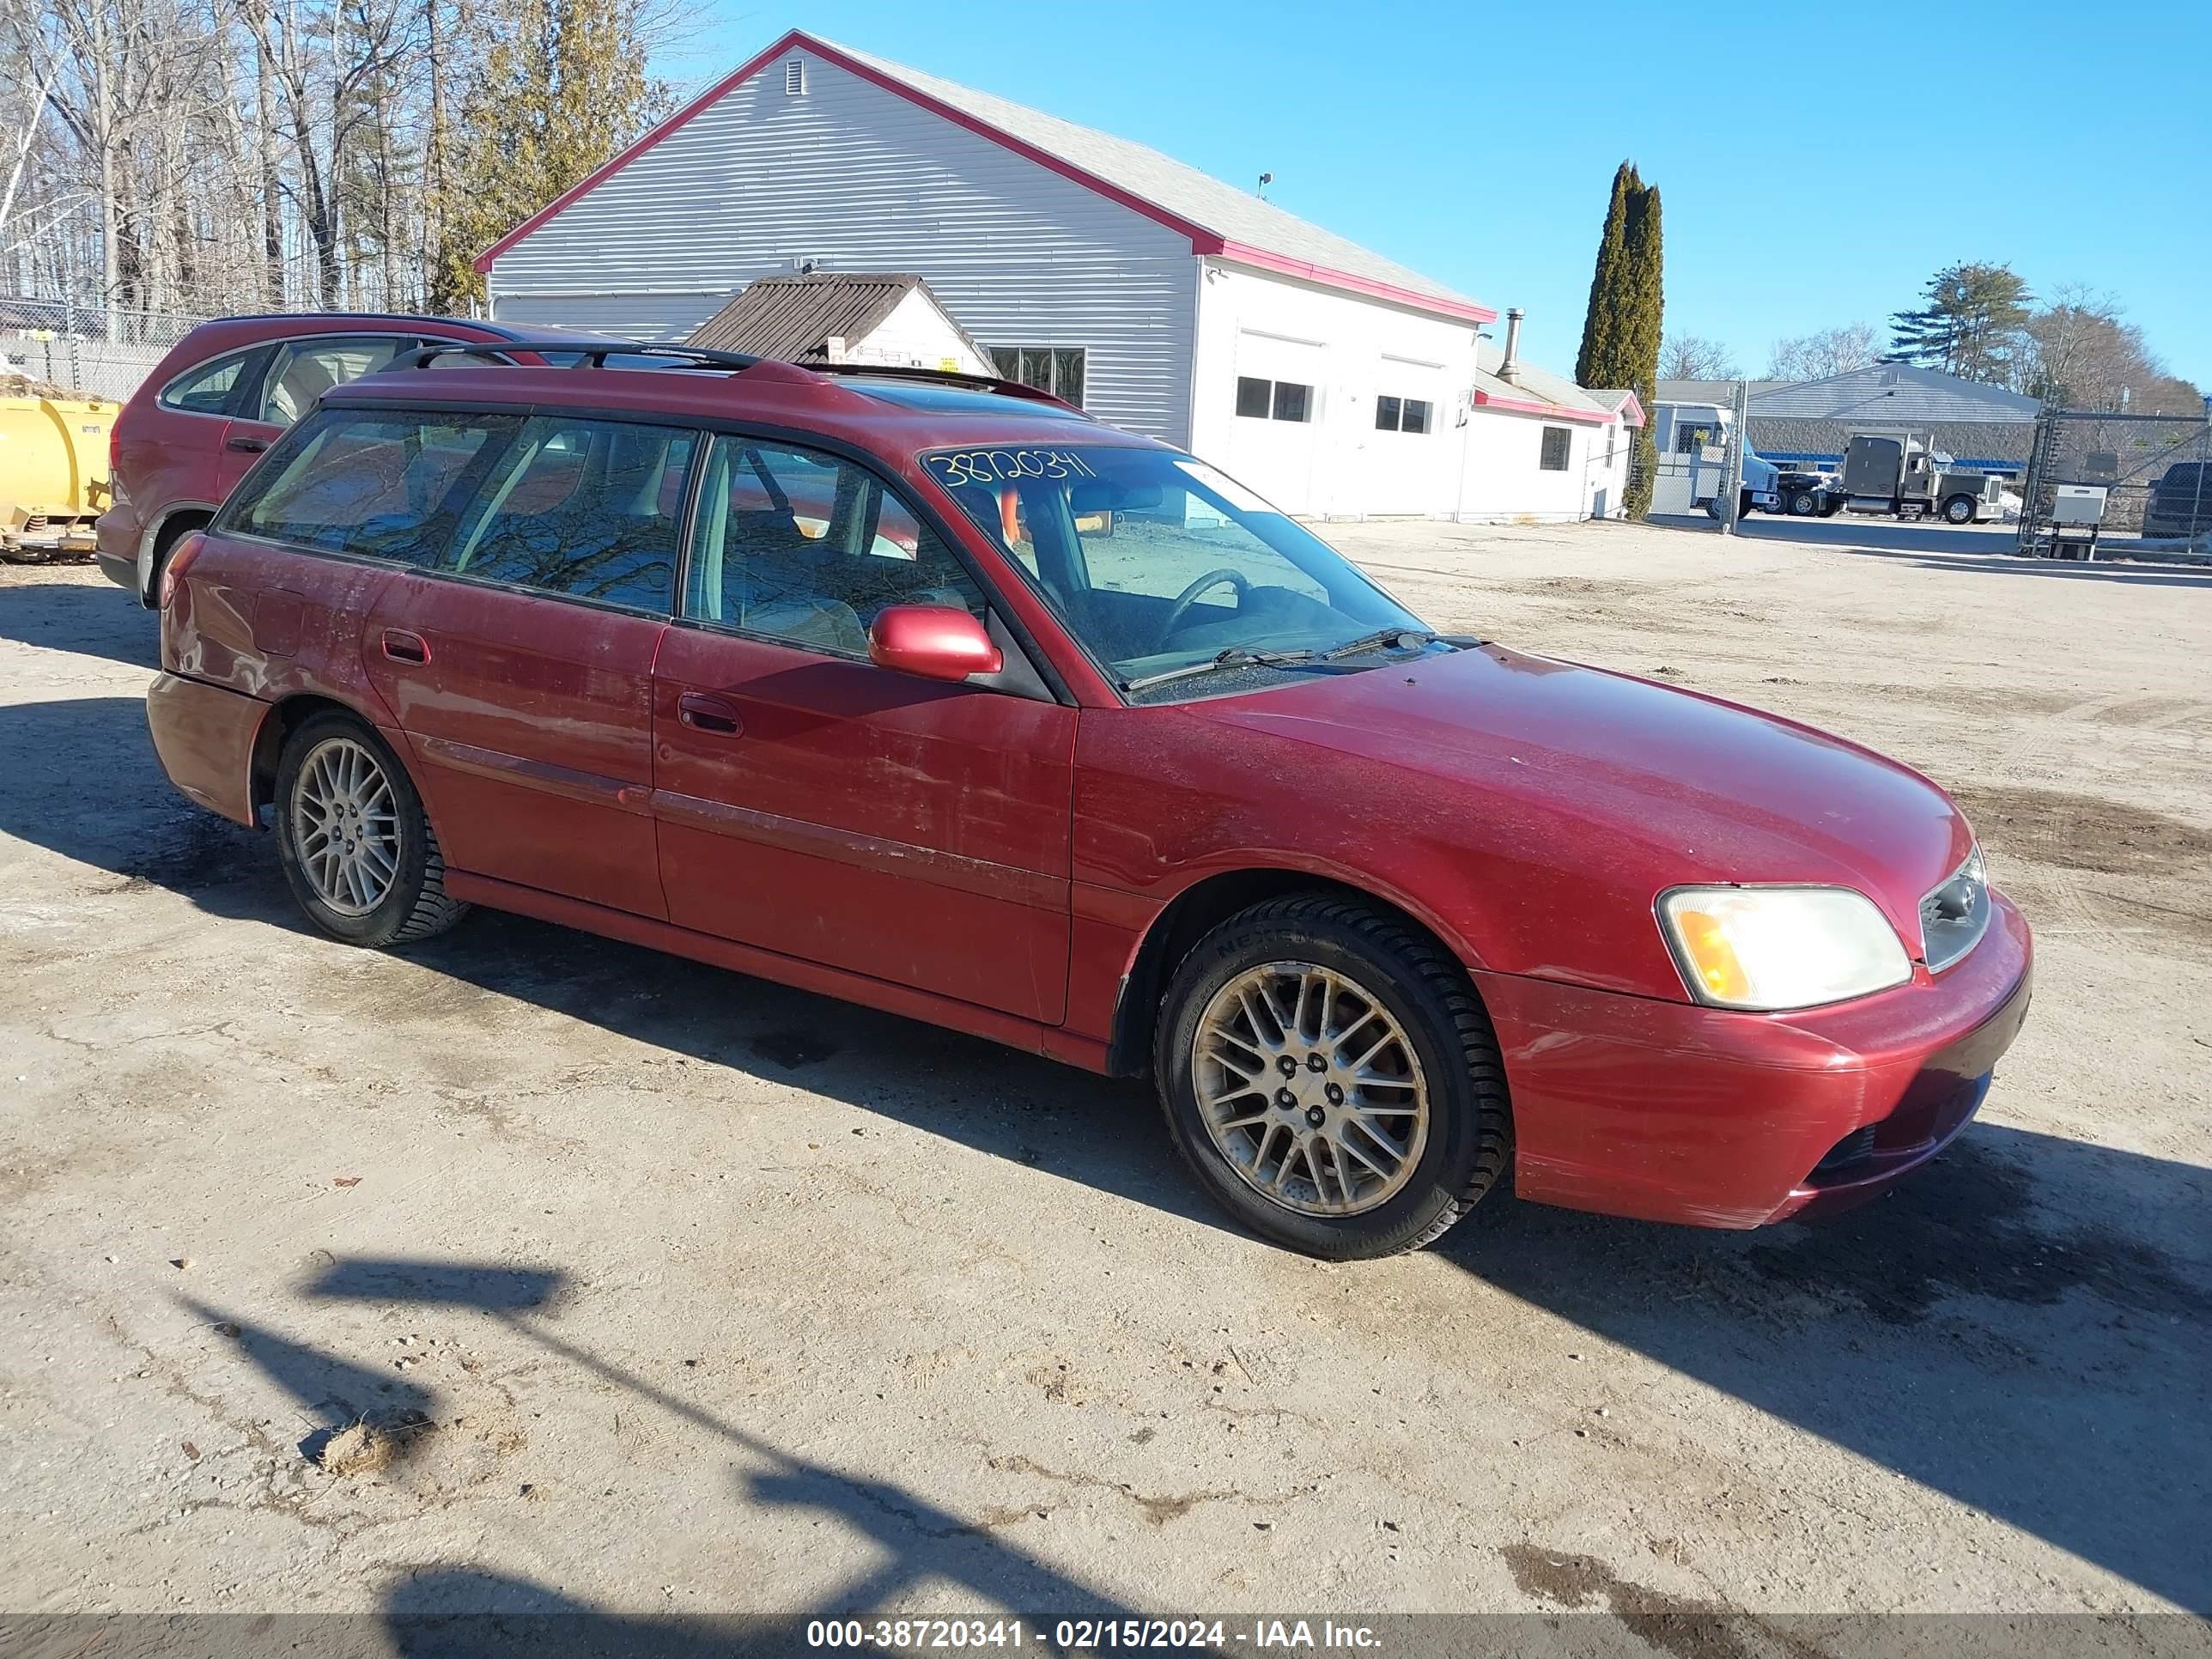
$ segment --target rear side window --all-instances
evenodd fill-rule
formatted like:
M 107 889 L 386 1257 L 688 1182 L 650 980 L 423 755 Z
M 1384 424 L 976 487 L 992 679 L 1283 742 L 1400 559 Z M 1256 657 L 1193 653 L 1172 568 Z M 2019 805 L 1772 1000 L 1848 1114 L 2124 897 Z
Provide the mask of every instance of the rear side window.
M 367 411 L 327 410 L 289 433 L 242 484 L 223 513 L 223 529 L 310 548 L 423 566 L 436 564 L 448 544 L 457 514 L 481 474 L 523 421 L 518 416 L 472 416 L 442 411 Z
M 186 412 L 220 414 L 226 412 L 245 367 L 254 353 L 247 350 L 199 366 L 174 380 L 163 389 L 156 400 L 161 407 Z
M 386 366 L 402 349 L 412 349 L 417 343 L 411 337 L 384 336 L 346 338 L 314 338 L 287 342 L 280 348 L 264 382 L 257 418 L 267 422 L 286 426 L 302 416 L 324 392 Z
M 526 420 L 465 513 L 447 568 L 455 574 L 667 615 L 671 608 L 685 488 L 697 439 L 689 429 L 541 416 Z

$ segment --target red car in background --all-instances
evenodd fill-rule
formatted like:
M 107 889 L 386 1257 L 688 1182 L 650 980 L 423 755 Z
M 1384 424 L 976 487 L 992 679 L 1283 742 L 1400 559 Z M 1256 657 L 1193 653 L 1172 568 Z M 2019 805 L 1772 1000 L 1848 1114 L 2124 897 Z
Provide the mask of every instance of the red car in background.
M 331 936 L 371 946 L 426 939 L 481 902 L 939 1023 L 1109 1074 L 1152 1074 L 1172 1136 L 1207 1190 L 1265 1237 L 1325 1257 L 1374 1256 L 1434 1239 L 1511 1170 L 1522 1197 L 1655 1219 L 1740 1228 L 1862 1200 L 1935 1155 L 1974 1114 L 2029 1002 L 2031 937 L 2017 909 L 1987 885 L 1972 829 L 1933 782 L 1848 741 L 1700 694 L 1431 630 L 1316 537 L 1199 460 L 1019 387 L 860 368 L 830 371 L 663 348 L 669 368 L 398 367 L 327 391 L 168 565 L 150 724 L 164 768 L 187 795 L 245 824 L 267 823 L 301 910 Z
M 314 313 L 245 316 L 217 319 L 196 327 L 167 353 L 118 413 L 109 438 L 112 502 L 97 523 L 97 562 L 106 575 L 153 605 L 162 564 L 181 536 L 204 526 L 229 491 L 272 441 L 311 408 L 321 392 L 386 365 L 398 354 L 435 343 L 495 343 L 520 337 L 509 326 L 477 320 L 383 313 Z

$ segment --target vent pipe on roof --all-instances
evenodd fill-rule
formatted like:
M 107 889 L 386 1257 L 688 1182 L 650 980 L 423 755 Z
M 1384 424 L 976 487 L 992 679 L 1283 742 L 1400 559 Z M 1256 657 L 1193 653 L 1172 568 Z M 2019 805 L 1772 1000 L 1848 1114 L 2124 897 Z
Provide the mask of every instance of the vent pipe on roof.
M 1517 383 L 1520 371 L 1517 358 L 1518 340 L 1525 312 L 1523 307 L 1512 307 L 1506 312 L 1507 325 L 1506 336 L 1498 374 L 1500 379 L 1509 383 Z

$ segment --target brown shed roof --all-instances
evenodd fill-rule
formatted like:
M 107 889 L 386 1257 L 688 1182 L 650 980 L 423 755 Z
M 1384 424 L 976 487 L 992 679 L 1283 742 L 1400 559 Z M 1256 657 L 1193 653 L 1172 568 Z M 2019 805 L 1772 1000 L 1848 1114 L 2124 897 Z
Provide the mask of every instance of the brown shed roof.
M 915 275 L 820 272 L 756 279 L 690 334 L 685 343 L 702 348 L 738 352 L 799 363 L 828 362 L 824 342 L 838 337 L 856 346 L 887 319 L 902 300 L 919 289 L 986 362 L 990 356 L 951 316 L 921 278 Z

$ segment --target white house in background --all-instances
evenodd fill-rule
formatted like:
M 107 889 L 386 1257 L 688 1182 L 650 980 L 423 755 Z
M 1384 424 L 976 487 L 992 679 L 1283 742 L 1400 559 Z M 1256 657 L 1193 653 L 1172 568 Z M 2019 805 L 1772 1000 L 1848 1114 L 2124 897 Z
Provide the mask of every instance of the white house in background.
M 1574 517 L 1576 501 L 1617 502 L 1618 485 L 1595 483 L 1603 427 L 1626 416 L 1577 403 L 1565 382 L 1486 380 L 1477 353 L 1492 309 L 1154 150 L 793 30 L 498 241 L 479 258 L 494 317 L 507 323 L 573 325 L 653 339 L 683 339 L 755 281 L 799 273 L 915 272 L 1005 374 L 1055 390 L 1109 422 L 1190 447 L 1290 511 L 1312 516 Z M 1543 427 L 1567 430 L 1565 463 Z

